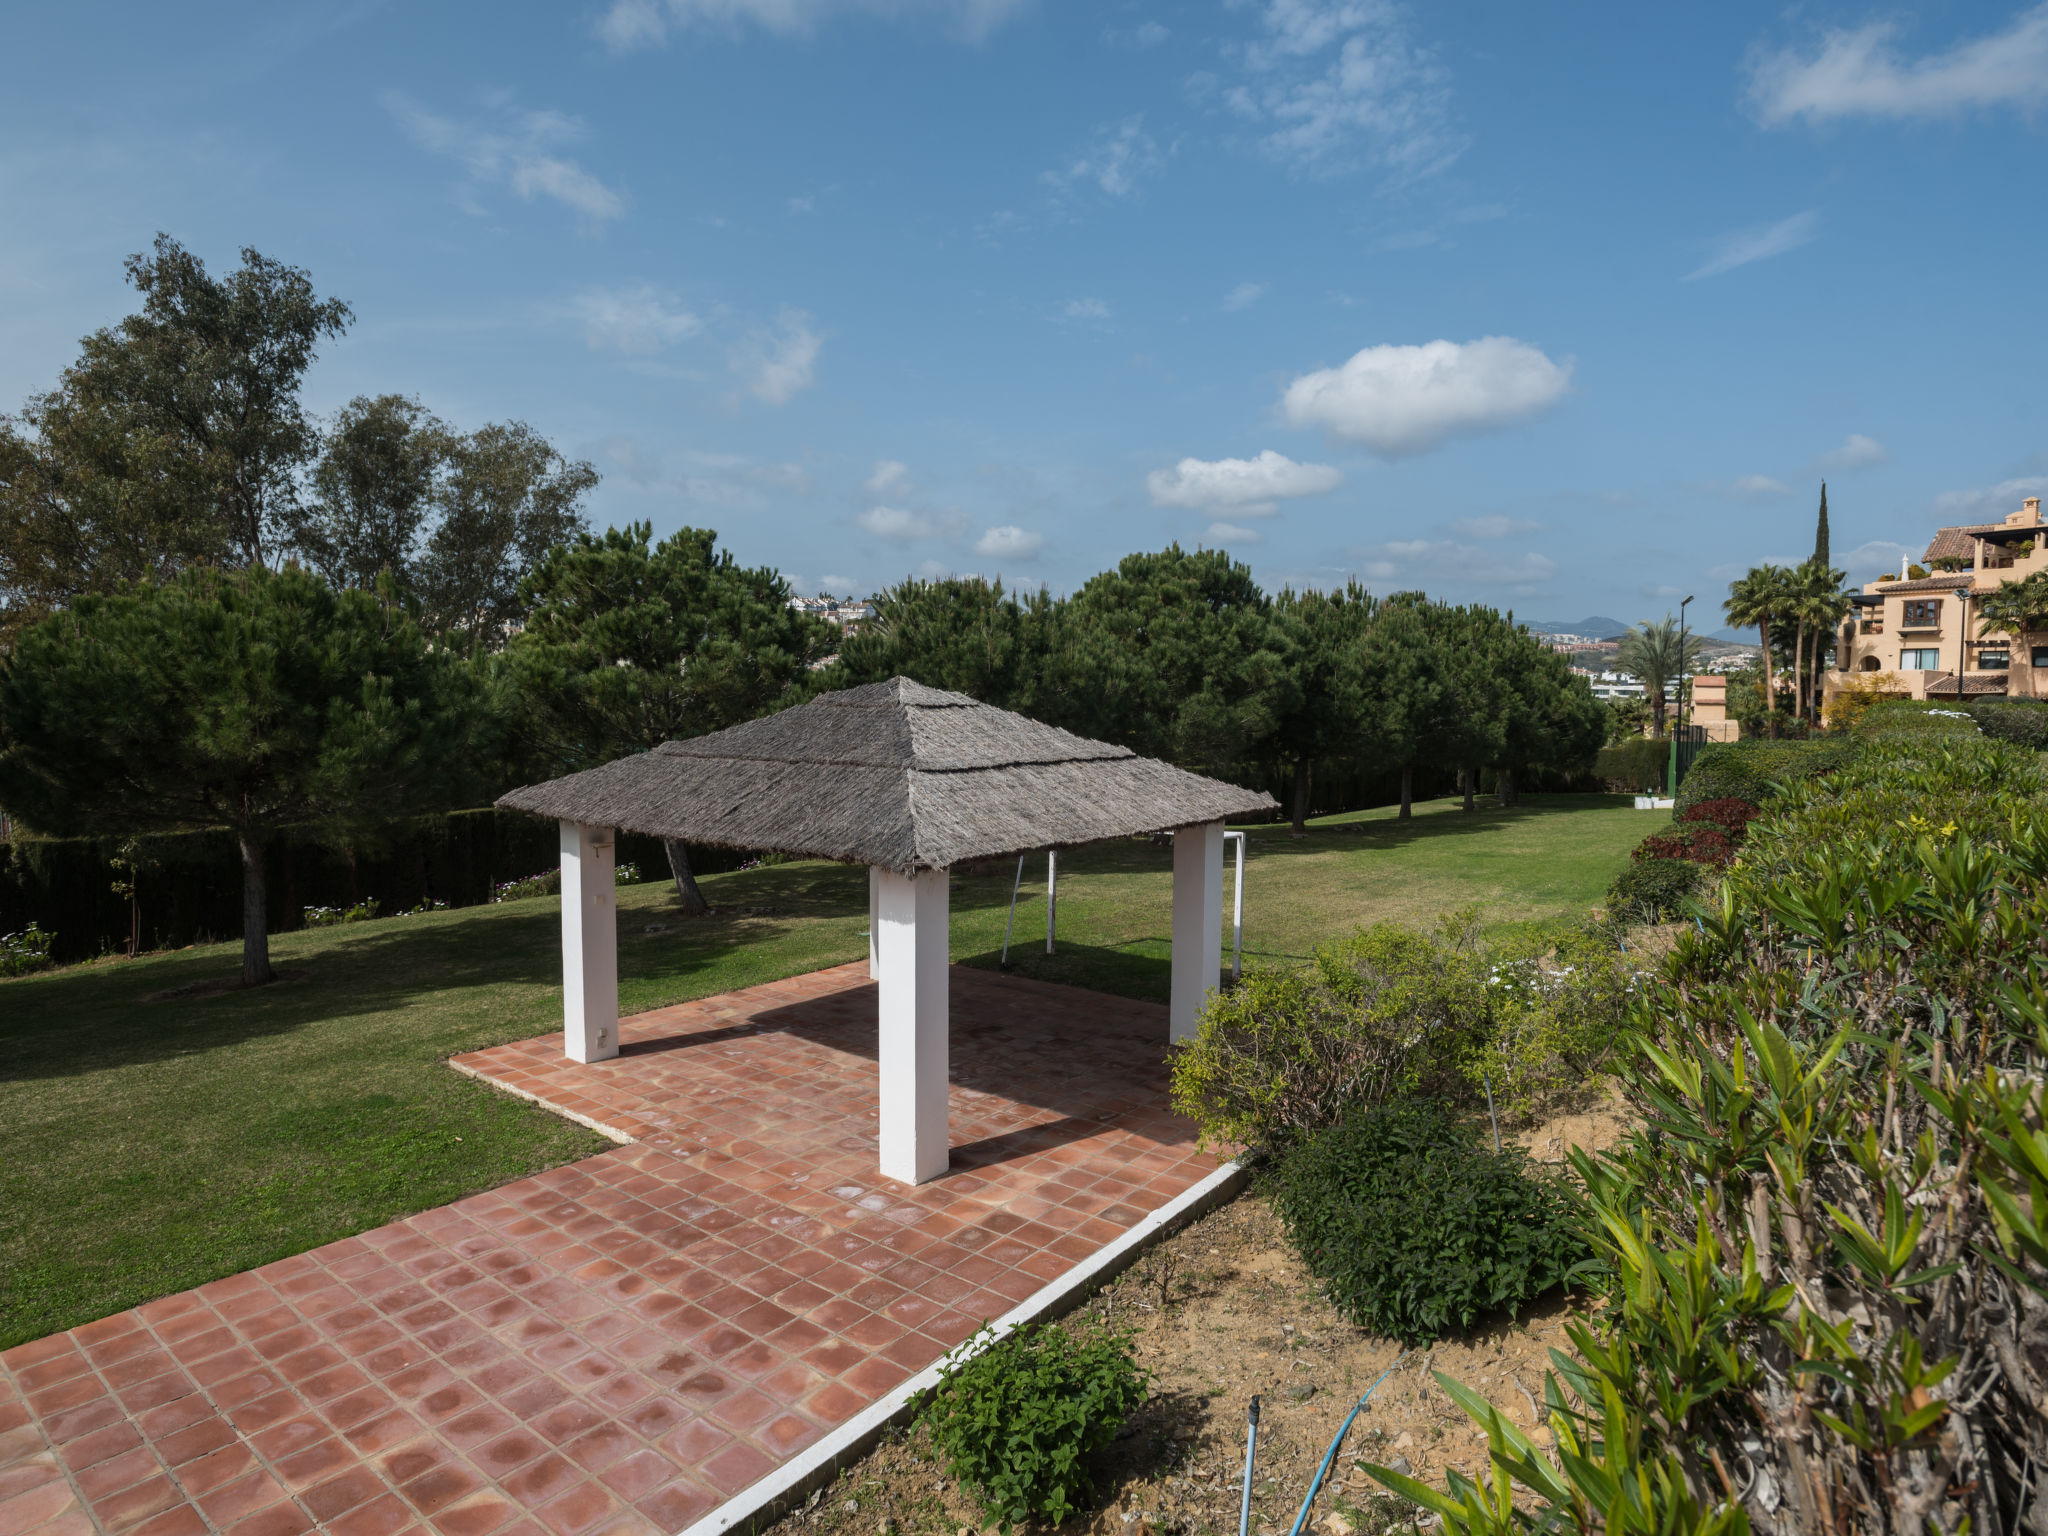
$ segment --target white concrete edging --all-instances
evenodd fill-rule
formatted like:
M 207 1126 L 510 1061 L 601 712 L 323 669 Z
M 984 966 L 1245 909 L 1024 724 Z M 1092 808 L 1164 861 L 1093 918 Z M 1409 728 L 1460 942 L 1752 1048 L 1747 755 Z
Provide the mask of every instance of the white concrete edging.
M 906 1414 L 921 1394 L 938 1383 L 941 1366 L 956 1353 L 951 1351 L 826 1436 L 686 1528 L 678 1536 L 721 1536 L 778 1517 L 814 1488 L 829 1482 L 843 1467 L 867 1454 L 892 1422 Z M 996 1340 L 1025 1323 L 1061 1313 L 1179 1224 L 1232 1197 L 1249 1179 L 1248 1170 L 1233 1160 L 1149 1216 L 1114 1241 L 1007 1312 L 992 1325 Z

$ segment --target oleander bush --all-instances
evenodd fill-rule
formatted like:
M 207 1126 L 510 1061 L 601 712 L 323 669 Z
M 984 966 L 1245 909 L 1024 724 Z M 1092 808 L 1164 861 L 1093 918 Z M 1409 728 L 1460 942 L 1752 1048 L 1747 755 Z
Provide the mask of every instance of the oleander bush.
M 986 1513 L 1004 1533 L 1029 1520 L 1055 1526 L 1077 1512 L 1091 1489 L 1088 1456 L 1110 1445 L 1130 1413 L 1145 1402 L 1150 1376 L 1136 1363 L 1133 1336 L 1127 1332 L 1028 1324 L 996 1343 L 986 1330 L 946 1361 L 922 1409 L 922 1419 L 954 1478 L 976 1495 Z
M 1413 1344 L 1468 1330 L 1485 1314 L 1518 1313 L 1526 1304 L 1564 1285 L 1587 1252 L 1571 1202 L 1556 1184 L 1531 1177 L 1520 1149 L 1497 1153 L 1481 1148 L 1472 1129 L 1438 1101 L 1408 1100 L 1361 1107 L 1292 1150 L 1281 1164 L 1276 1203 L 1292 1244 L 1338 1308 L 1360 1327 Z
M 1376 1467 L 1380 1482 L 1440 1515 L 1448 1533 L 1572 1532 L 1971 1533 L 2040 1531 L 2048 1520 L 2048 827 L 2048 779 L 2040 753 L 1978 736 L 1877 737 L 1844 769 L 1789 786 L 1756 822 L 1697 931 L 1682 936 L 1637 1010 L 1622 1085 L 1639 1130 L 1608 1153 L 1573 1157 L 1607 1305 L 1575 1321 L 1544 1385 L 1546 1448 L 1461 1384 L 1444 1385 L 1486 1433 L 1495 1476 L 1482 1485 L 1452 1473 L 1443 1489 Z
M 1175 1109 L 1196 1121 L 1204 1142 L 1274 1152 L 1341 1118 L 1350 1108 L 1457 1081 L 1460 1064 L 1485 1025 L 1487 962 L 1474 912 L 1452 914 L 1433 933 L 1418 933 L 1393 924 L 1374 925 L 1339 943 L 1318 946 L 1306 968 L 1252 967 L 1232 989 L 1211 997 L 1194 1039 L 1175 1053 L 1171 1068 Z
M 1974 702 L 1968 706 L 1970 714 L 1984 736 L 2040 751 L 2048 750 L 2048 700 L 2016 699 L 1991 699 Z

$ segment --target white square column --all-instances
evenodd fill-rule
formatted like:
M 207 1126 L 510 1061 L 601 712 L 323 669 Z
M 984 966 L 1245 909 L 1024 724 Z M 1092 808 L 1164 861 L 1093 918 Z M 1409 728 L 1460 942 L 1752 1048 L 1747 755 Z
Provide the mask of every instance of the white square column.
M 879 882 L 882 871 L 877 867 L 869 866 L 868 899 L 868 971 L 871 980 L 878 980 L 880 975 L 878 960 L 879 904 Z
M 615 847 L 613 829 L 565 821 L 560 821 L 562 951 L 565 1003 L 564 1014 L 565 1055 L 579 1062 L 603 1061 L 619 1055 L 616 914 Z
M 1175 831 L 1172 897 L 1172 938 L 1169 1039 L 1175 1043 L 1193 1039 L 1197 1031 L 1198 1019 L 1208 997 L 1219 983 L 1224 827 L 1220 820 Z
M 879 1019 L 879 1164 L 882 1175 L 909 1184 L 923 1183 L 946 1171 L 949 1159 L 948 1084 L 949 1063 L 948 970 L 949 873 L 925 870 L 912 877 L 877 868 L 873 871 L 875 960 Z

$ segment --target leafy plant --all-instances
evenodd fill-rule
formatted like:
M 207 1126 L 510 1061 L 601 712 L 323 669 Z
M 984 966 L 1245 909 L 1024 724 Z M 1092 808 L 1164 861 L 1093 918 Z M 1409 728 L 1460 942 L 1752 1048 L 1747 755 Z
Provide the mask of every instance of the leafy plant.
M 1151 1378 L 1135 1361 L 1133 1336 L 1127 1332 L 1028 1324 L 998 1342 L 987 1328 L 941 1365 L 940 1378 L 922 1409 L 922 1418 L 954 1477 L 975 1492 L 985 1512 L 1004 1531 L 1031 1519 L 1057 1525 L 1078 1511 L 1091 1486 L 1087 1457 L 1111 1444 L 1126 1419 L 1147 1397 Z
M 2041 751 L 2048 750 L 2048 701 L 2012 699 L 1976 701 L 1969 706 L 1970 714 L 1984 736 Z
M 374 919 L 378 916 L 379 902 L 373 898 L 345 907 L 323 906 L 307 906 L 302 909 L 302 923 L 309 928 L 331 927 Z
M 1626 922 L 1658 923 L 1684 916 L 1686 899 L 1699 890 L 1704 878 L 1703 866 L 1687 858 L 1647 857 L 1633 860 L 1614 880 L 1607 895 L 1609 910 L 1618 918 Z
M 1466 1330 L 1485 1312 L 1512 1311 L 1564 1283 L 1587 1253 L 1568 1202 L 1559 1191 L 1528 1176 L 1521 1152 L 1485 1152 L 1441 1103 L 1408 1100 L 1361 1108 L 1292 1151 L 1282 1164 L 1277 1206 L 1304 1264 L 1323 1281 L 1331 1300 L 1359 1326 L 1411 1342 Z
M 1334 1123 L 1358 1103 L 1375 1103 L 1450 1077 L 1485 1022 L 1484 959 L 1473 912 L 1453 914 L 1431 935 L 1388 924 L 1375 925 L 1338 944 L 1319 946 L 1303 970 L 1254 967 L 1232 990 L 1212 997 L 1194 1039 L 1175 1054 L 1172 1069 L 1174 1105 L 1197 1122 L 1204 1140 L 1263 1150 L 1281 1149 L 1308 1132 Z
M 1770 799 L 1775 786 L 1834 771 L 1854 758 L 1858 747 L 1852 739 L 1823 738 L 1809 741 L 1748 740 L 1710 744 L 1702 749 L 1679 787 L 1673 808 L 1681 817 L 1695 805 L 1732 797 L 1760 807 Z
M 1593 773 L 1613 790 L 1639 793 L 1664 791 L 1669 768 L 1670 746 L 1669 740 L 1658 738 L 1639 738 L 1602 748 L 1596 756 Z
M 495 904 L 536 897 L 560 894 L 560 869 L 551 869 L 532 876 L 501 883 L 494 886 L 491 902 Z
M 53 937 L 32 921 L 26 929 L 0 936 L 0 977 L 18 976 L 42 969 L 50 964 L 50 953 Z
M 1554 928 L 1518 942 L 1510 940 L 1494 946 L 1487 981 L 1488 1025 L 1464 1062 L 1469 1087 L 1490 1093 L 1499 1112 L 1511 1118 L 1529 1118 L 1545 1103 L 1581 1090 L 1605 1069 L 1624 1032 L 1645 975 L 1609 924 Z

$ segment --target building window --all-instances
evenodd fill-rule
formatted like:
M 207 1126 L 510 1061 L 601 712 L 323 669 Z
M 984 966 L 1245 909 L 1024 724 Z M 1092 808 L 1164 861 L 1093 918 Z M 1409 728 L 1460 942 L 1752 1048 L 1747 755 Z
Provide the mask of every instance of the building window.
M 1881 635 L 1885 632 L 1881 610 L 1873 610 L 1870 615 L 1862 619 L 1859 626 L 1861 634 L 1867 635 Z
M 1986 648 L 1980 651 L 1977 659 L 1979 670 L 2006 670 L 2010 668 L 2011 661 L 2009 648 L 2001 646 L 1996 648 Z
M 1902 627 L 1939 627 L 1941 620 L 1942 600 L 1938 599 L 1905 600 L 1902 605 Z
M 1939 648 L 1929 648 L 1908 648 L 1901 651 L 1900 668 L 1905 671 L 1924 670 L 1940 670 Z
M 2048 646 L 2036 645 L 2031 648 L 2031 665 L 2036 668 L 2048 669 Z

